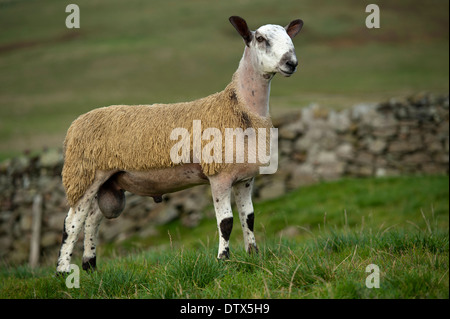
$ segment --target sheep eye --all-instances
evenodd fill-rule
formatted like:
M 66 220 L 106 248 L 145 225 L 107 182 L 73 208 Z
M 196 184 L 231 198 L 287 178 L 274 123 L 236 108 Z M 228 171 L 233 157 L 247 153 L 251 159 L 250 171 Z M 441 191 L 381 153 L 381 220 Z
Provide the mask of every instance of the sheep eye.
M 261 42 L 265 41 L 264 37 L 260 36 L 258 36 L 257 38 L 256 36 L 256 40 L 259 42 Z

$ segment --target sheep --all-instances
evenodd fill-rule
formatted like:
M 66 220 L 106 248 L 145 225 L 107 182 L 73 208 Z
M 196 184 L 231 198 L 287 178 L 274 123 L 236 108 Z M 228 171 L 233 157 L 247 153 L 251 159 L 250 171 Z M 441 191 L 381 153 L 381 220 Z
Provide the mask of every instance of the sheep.
M 262 161 L 231 162 L 198 160 L 202 156 L 195 149 L 176 164 L 170 156 L 169 147 L 174 144 L 173 133 L 177 128 L 189 128 L 188 146 L 193 148 L 194 122 L 200 120 L 202 127 L 201 135 L 205 138 L 206 128 L 213 128 L 218 132 L 224 132 L 229 128 L 247 129 L 258 128 L 257 136 L 261 129 L 269 129 L 273 127 L 269 112 L 270 83 L 276 72 L 288 77 L 296 71 L 298 63 L 292 40 L 302 28 L 304 22 L 298 18 L 285 27 L 267 24 L 254 31 L 249 29 L 245 20 L 237 15 L 228 19 L 244 40 L 245 49 L 237 70 L 226 88 L 222 91 L 194 101 L 174 104 L 132 105 L 117 105 L 95 109 L 78 117 L 69 127 L 64 142 L 64 164 L 62 172 L 62 181 L 70 208 L 64 222 L 62 241 L 57 264 L 57 273 L 68 273 L 74 245 L 84 224 L 84 247 L 82 266 L 84 270 L 96 270 L 96 249 L 99 225 L 103 218 L 117 218 L 125 207 L 125 191 L 144 196 L 150 196 L 157 202 L 162 201 L 162 195 L 202 184 L 210 184 L 211 188 L 219 235 L 218 259 L 229 259 L 229 240 L 233 225 L 233 216 L 230 199 L 233 190 L 244 236 L 244 244 L 248 253 L 258 252 L 254 234 L 254 214 L 251 196 L 254 178 Z M 202 139 L 202 148 L 208 140 Z M 248 145 L 249 136 L 245 136 Z M 266 144 L 271 141 L 266 137 Z

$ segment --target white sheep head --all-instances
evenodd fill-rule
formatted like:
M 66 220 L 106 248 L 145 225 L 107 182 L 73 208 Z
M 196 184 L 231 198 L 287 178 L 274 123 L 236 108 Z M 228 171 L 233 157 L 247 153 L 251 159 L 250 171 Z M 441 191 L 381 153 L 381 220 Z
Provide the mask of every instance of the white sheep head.
M 303 21 L 299 19 L 293 21 L 285 27 L 269 24 L 263 26 L 252 32 L 248 27 L 246 21 L 242 18 L 237 16 L 233 16 L 228 19 L 243 38 L 251 57 L 254 68 L 260 71 L 265 78 L 271 78 L 275 73 L 279 73 L 287 77 L 291 76 L 297 69 L 298 61 L 295 53 L 295 49 L 292 40 L 300 31 L 303 25 Z

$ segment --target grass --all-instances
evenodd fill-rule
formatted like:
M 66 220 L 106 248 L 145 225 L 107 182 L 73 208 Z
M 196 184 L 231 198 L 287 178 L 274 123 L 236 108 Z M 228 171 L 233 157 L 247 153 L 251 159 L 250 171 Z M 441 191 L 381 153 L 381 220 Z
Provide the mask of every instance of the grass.
M 204 0 L 192 2 L 169 0 L 91 1 L 81 0 L 76 3 L 80 6 L 81 29 L 69 31 L 65 26 L 65 3 L 55 0 L 36 1 L 0 1 L 0 113 L 0 159 L 16 155 L 26 149 L 61 146 L 64 135 L 71 122 L 79 115 L 96 107 L 114 104 L 145 104 L 191 100 L 222 90 L 230 79 L 242 55 L 243 43 L 227 20 L 229 16 L 239 14 L 246 18 L 253 28 L 266 23 L 286 24 L 294 18 L 303 18 L 306 26 L 294 41 L 301 66 L 296 76 L 287 79 L 278 76 L 273 82 L 271 93 L 271 111 L 273 115 L 305 106 L 311 103 L 319 103 L 332 108 L 345 108 L 361 102 L 379 102 L 385 99 L 423 91 L 448 94 L 448 1 L 434 0 L 425 4 L 419 0 L 378 1 L 381 11 L 381 29 L 370 30 L 365 27 L 365 1 L 343 0 L 337 5 L 332 1 L 284 1 L 282 6 L 270 0 L 253 0 L 244 2 L 236 0 L 211 2 Z M 417 21 L 426 21 L 415 28 Z
M 3 285 L 0 294 L 2 298 L 185 298 L 391 298 L 448 298 L 448 232 L 437 231 L 430 234 L 425 230 L 411 234 L 398 231 L 389 231 L 381 235 L 355 232 L 323 233 L 301 245 L 291 240 L 281 240 L 277 242 L 267 242 L 262 246 L 259 256 L 249 256 L 241 250 L 233 253 L 230 260 L 219 262 L 214 258 L 215 250 L 211 248 L 146 252 L 103 262 L 99 271 L 91 274 L 81 273 L 80 289 L 66 287 L 64 278 L 55 278 L 52 269 L 33 271 L 23 268 L 5 270 L 2 274 Z M 372 263 L 380 267 L 380 289 L 368 289 L 365 285 L 367 274 L 364 269 Z
M 242 236 L 236 223 L 232 236 L 230 260 L 218 262 L 216 258 L 217 240 L 215 220 L 206 218 L 196 229 L 186 229 L 176 222 L 160 229 L 161 237 L 148 240 L 133 238 L 119 244 L 99 247 L 98 271 L 94 273 L 81 273 L 80 288 L 67 289 L 64 278 L 54 277 L 54 266 L 46 266 L 31 270 L 25 266 L 4 266 L 0 268 L 0 298 L 166 298 L 194 299 L 199 298 L 292 298 L 449 298 L 449 200 L 448 176 L 430 177 L 403 177 L 376 179 L 352 179 L 306 187 L 292 192 L 278 199 L 255 204 L 256 235 L 260 248 L 259 255 L 248 256 L 242 248 Z M 380 270 L 380 289 L 366 287 L 366 266 L 376 264 Z M 282 232 L 289 225 L 299 231 L 289 236 Z M 80 252 L 76 252 L 74 262 L 79 264 Z

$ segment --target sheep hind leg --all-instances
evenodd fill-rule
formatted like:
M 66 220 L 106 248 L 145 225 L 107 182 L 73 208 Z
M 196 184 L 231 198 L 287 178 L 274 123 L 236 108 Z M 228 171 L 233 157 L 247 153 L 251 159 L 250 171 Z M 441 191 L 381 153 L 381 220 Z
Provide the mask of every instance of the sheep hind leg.
M 96 177 L 94 182 L 87 190 L 78 202 L 72 207 L 70 209 L 64 222 L 62 241 L 56 269 L 57 274 L 70 273 L 70 262 L 74 247 L 80 232 L 86 220 L 88 215 L 91 215 L 91 207 L 99 188 L 114 172 L 100 171 L 96 173 Z M 96 202 L 93 210 L 97 211 L 98 204 Z M 88 223 L 92 224 L 93 222 L 92 218 L 97 219 L 92 216 Z
M 82 268 L 86 271 L 94 271 L 96 268 L 96 248 L 98 241 L 98 232 L 100 224 L 103 218 L 103 215 L 98 205 L 98 201 L 94 199 L 92 203 L 92 208 L 89 213 L 87 217 L 85 222 L 84 235 L 84 246 L 82 262 Z
M 246 250 L 251 255 L 253 252 L 258 253 L 258 250 L 254 234 L 254 211 L 251 197 L 254 178 L 249 181 L 246 181 L 239 183 L 234 186 L 234 191 L 235 199 L 243 232 L 244 239 L 244 243 Z
M 62 242 L 58 258 L 57 266 L 56 270 L 57 274 L 66 273 L 70 272 L 70 263 L 74 247 L 87 216 L 91 205 L 92 197 L 83 196 L 83 198 L 78 202 L 76 206 L 71 207 L 64 222 Z

